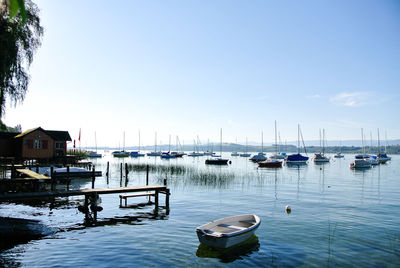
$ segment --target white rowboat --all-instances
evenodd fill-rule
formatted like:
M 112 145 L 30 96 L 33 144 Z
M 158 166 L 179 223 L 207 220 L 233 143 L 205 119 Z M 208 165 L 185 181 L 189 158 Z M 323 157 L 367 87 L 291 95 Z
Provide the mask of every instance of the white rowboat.
M 195 228 L 199 241 L 204 244 L 212 247 L 221 248 L 227 248 L 235 245 L 245 241 L 251 237 L 259 226 L 261 222 L 259 216 L 252 214 L 248 214 L 244 215 L 238 215 L 220 219 Z

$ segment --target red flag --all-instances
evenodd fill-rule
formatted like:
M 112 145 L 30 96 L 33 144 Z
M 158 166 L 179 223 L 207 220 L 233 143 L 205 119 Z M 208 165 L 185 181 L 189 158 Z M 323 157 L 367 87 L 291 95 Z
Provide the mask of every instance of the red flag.
M 79 131 L 79 135 L 78 140 L 80 143 L 81 137 L 81 128 Z

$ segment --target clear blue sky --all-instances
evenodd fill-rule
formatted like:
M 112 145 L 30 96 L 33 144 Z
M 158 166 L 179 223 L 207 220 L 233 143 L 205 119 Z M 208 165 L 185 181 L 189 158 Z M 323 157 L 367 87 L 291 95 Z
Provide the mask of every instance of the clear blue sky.
M 300 122 L 305 140 L 319 139 L 319 128 L 325 128 L 328 139 L 360 139 L 360 127 L 364 128 L 368 138 L 370 130 L 376 138 L 376 127 L 388 132 L 388 139 L 400 137 L 400 107 L 400 1 L 341 0 L 335 1 L 222 1 L 57 1 L 35 1 L 41 10 L 40 14 L 45 31 L 41 46 L 30 69 L 31 80 L 24 104 L 6 110 L 5 122 L 9 125 L 22 124 L 23 130 L 39 126 L 48 129 L 68 130 L 74 140 L 82 128 L 82 146 L 93 145 L 96 130 L 98 145 L 119 146 L 125 130 L 125 145 L 137 145 L 139 128 L 141 130 L 142 144 L 154 144 L 154 132 L 158 131 L 158 142 L 168 143 L 168 134 L 190 143 L 198 134 L 202 140 L 219 141 L 219 129 L 223 127 L 223 141 L 244 142 L 246 135 L 250 141 L 260 141 L 260 131 L 264 131 L 264 143 L 272 142 L 274 134 L 273 126 L 276 118 L 282 140 L 295 140 L 297 136 L 297 124 Z

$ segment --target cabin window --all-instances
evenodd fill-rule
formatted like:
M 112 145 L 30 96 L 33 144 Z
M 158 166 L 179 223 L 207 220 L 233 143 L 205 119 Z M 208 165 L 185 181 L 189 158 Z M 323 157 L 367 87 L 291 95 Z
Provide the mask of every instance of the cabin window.
M 33 145 L 34 149 L 41 149 L 42 147 L 42 141 L 40 140 L 34 140 L 34 147 Z
M 62 142 L 56 142 L 55 147 L 56 145 L 56 149 L 63 149 L 64 147 L 64 143 Z

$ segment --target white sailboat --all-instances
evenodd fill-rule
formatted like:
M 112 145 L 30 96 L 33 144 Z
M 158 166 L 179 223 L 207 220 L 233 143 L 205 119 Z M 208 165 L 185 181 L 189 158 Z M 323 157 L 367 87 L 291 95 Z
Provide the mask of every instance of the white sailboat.
M 192 157 L 196 157 L 203 156 L 204 154 L 199 152 L 198 145 L 196 142 L 195 138 L 193 141 L 193 152 L 188 154 L 188 156 Z
M 182 156 L 186 154 L 183 151 L 182 147 L 180 143 L 179 138 L 180 137 L 176 136 L 176 151 L 171 152 L 171 154 L 175 156 L 177 158 L 179 158 L 184 157 Z
M 340 151 L 335 154 L 334 157 L 335 158 L 344 158 L 344 155 L 342 155 L 342 151 L 341 140 L 339 146 L 340 147 Z
M 129 157 L 130 155 L 130 153 L 124 150 L 125 148 L 125 130 L 123 133 L 123 147 L 122 151 L 115 151 L 112 153 L 114 157 L 120 157 L 118 158 Z
M 146 156 L 159 156 L 161 155 L 161 151 L 157 151 L 157 132 L 155 132 L 155 144 L 154 151 L 146 154 L 148 155 Z
M 239 156 L 239 153 L 236 151 L 235 151 L 231 153 L 231 156 Z M 235 144 L 237 147 L 237 137 L 236 140 Z
M 282 153 L 280 148 L 281 146 L 281 141 L 280 132 L 279 134 L 279 144 L 277 143 L 277 139 L 275 136 L 275 148 L 276 148 L 275 152 L 276 153 L 271 156 L 270 155 L 270 159 L 285 159 L 286 155 L 286 153 Z M 277 130 L 277 123 L 275 119 L 275 130 Z M 276 132 L 275 135 L 276 137 Z
M 350 168 L 355 169 L 360 169 L 371 168 L 371 163 L 366 160 L 367 158 L 365 157 L 361 158 L 357 158 L 357 155 L 356 158 L 353 162 L 350 163 Z M 364 157 L 365 155 L 364 139 L 363 128 L 361 128 L 362 144 L 362 151 Z
M 319 131 L 320 141 L 320 148 L 322 145 L 322 152 L 318 153 L 315 153 L 313 159 L 314 163 L 325 163 L 330 161 L 330 159 L 329 158 L 325 156 L 325 129 L 323 129 L 323 134 L 321 139 L 321 130 Z
M 387 155 L 387 140 L 386 133 L 385 131 L 385 136 L 386 142 L 385 149 L 384 153 L 381 153 L 380 150 L 380 145 L 379 132 L 379 128 L 378 131 L 378 151 L 377 158 L 380 164 L 381 163 L 385 163 L 390 160 L 392 159 L 388 156 Z
M 95 151 L 89 151 L 88 153 L 88 157 L 91 158 L 101 158 L 102 156 L 102 154 L 98 153 L 97 150 L 97 142 L 96 131 L 95 134 Z
M 371 163 L 371 165 L 378 165 L 379 163 L 379 162 L 376 156 L 371 154 L 372 152 L 372 132 L 370 132 L 370 139 L 369 154 L 369 158 L 366 159 L 367 161 Z
M 241 157 L 249 157 L 252 155 L 248 153 L 247 154 L 248 143 L 248 139 L 246 136 L 246 141 L 245 152 L 241 154 L 238 155 Z

